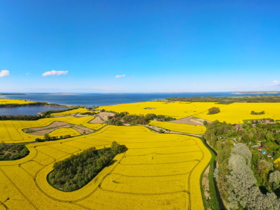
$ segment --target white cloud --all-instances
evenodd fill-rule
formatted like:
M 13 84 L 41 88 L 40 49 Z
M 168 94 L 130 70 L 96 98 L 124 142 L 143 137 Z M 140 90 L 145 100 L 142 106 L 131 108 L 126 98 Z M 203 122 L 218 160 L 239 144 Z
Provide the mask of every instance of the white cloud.
M 11 73 L 7 70 L 1 70 L 0 73 L 0 77 L 3 77 L 11 75 L 9 74 Z
M 127 76 L 124 74 L 122 75 L 117 75 L 114 77 L 118 78 L 121 78 Z
M 53 71 L 49 71 L 42 74 L 42 76 L 51 76 L 58 75 L 58 76 L 63 74 L 67 74 L 69 72 L 67 71 L 61 71 L 51 70 Z
M 272 86 L 280 86 L 280 81 L 275 81 L 277 80 L 273 81 Z

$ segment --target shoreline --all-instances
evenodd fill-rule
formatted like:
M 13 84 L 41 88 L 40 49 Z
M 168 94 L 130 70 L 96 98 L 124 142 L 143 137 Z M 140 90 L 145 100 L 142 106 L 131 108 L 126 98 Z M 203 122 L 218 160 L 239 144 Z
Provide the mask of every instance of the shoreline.
M 21 104 L 12 103 L 14 104 L 0 104 L 0 111 L 1 109 L 1 108 L 6 109 L 10 109 L 24 107 L 28 107 L 32 109 L 34 107 L 41 107 L 42 111 L 36 113 L 28 114 L 30 116 L 43 116 L 46 112 L 51 111 L 66 111 L 70 109 L 73 109 L 78 106 L 70 105 L 66 105 L 53 103 L 47 102 L 36 102 L 28 100 L 23 100 L 21 101 L 29 102 L 31 103 Z M 6 114 L 4 113 L 0 116 L 7 116 L 9 115 L 14 116 L 27 115 L 24 113 L 20 114 Z M 53 109 L 47 110 L 42 110 L 44 109 L 43 107 L 53 107 Z M 62 108 L 60 107 L 65 108 L 64 110 L 60 110 L 57 108 Z M 9 113 L 9 111 L 7 112 Z

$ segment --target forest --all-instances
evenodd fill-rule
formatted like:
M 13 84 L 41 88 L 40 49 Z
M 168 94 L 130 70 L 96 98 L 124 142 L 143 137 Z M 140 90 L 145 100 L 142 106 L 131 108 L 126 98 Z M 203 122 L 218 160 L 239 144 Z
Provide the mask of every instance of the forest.
M 1 143 L 0 146 L 0 160 L 14 160 L 22 158 L 28 155 L 29 154 L 29 150 L 27 149 L 25 145 L 15 144 L 7 144 Z
M 125 152 L 127 149 L 125 145 L 120 145 L 114 141 L 109 149 L 107 148 L 96 150 L 96 148 L 90 148 L 77 155 L 73 155 L 70 157 L 62 161 L 56 162 L 53 167 L 53 171 L 48 175 L 48 180 L 51 185 L 60 190 L 69 192 L 77 190 L 83 187 L 89 182 L 105 167 L 109 165 L 117 154 Z

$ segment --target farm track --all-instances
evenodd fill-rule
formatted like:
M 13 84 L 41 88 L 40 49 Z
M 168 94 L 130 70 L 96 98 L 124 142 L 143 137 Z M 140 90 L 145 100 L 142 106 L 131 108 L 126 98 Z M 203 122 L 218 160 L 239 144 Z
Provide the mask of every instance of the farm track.
M 9 209 L 5 204 L 5 203 L 0 201 L 0 205 L 2 205 L 6 210 L 10 210 Z
M 157 132 L 158 133 L 161 131 L 159 130 L 163 130 L 165 134 L 173 134 L 186 135 L 200 138 L 203 136 L 199 134 L 194 134 L 187 132 L 181 132 L 172 130 L 171 131 L 169 127 L 168 131 L 166 128 L 153 125 L 145 125 L 145 127 L 146 127 Z
M 85 134 L 89 134 L 95 132 L 91 129 L 83 126 L 75 125 L 69 123 L 57 121 L 55 121 L 50 124 L 46 126 L 40 127 L 31 127 L 27 129 L 23 129 L 24 132 L 28 132 L 28 130 L 32 130 L 32 135 L 42 135 L 49 134 L 54 131 L 58 129 L 65 128 L 72 128 L 81 133 L 85 132 Z

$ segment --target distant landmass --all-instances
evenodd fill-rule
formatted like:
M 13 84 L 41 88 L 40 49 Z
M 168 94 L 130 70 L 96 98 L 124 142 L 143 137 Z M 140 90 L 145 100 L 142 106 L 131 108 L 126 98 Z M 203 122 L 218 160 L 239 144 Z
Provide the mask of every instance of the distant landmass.
M 27 94 L 21 93 L 0 93 L 0 95 L 25 95 Z
M 280 92 L 278 91 L 262 91 L 258 92 L 235 92 L 231 94 L 241 95 L 242 93 L 242 95 L 245 94 L 258 94 L 256 95 L 261 94 L 280 94 Z

